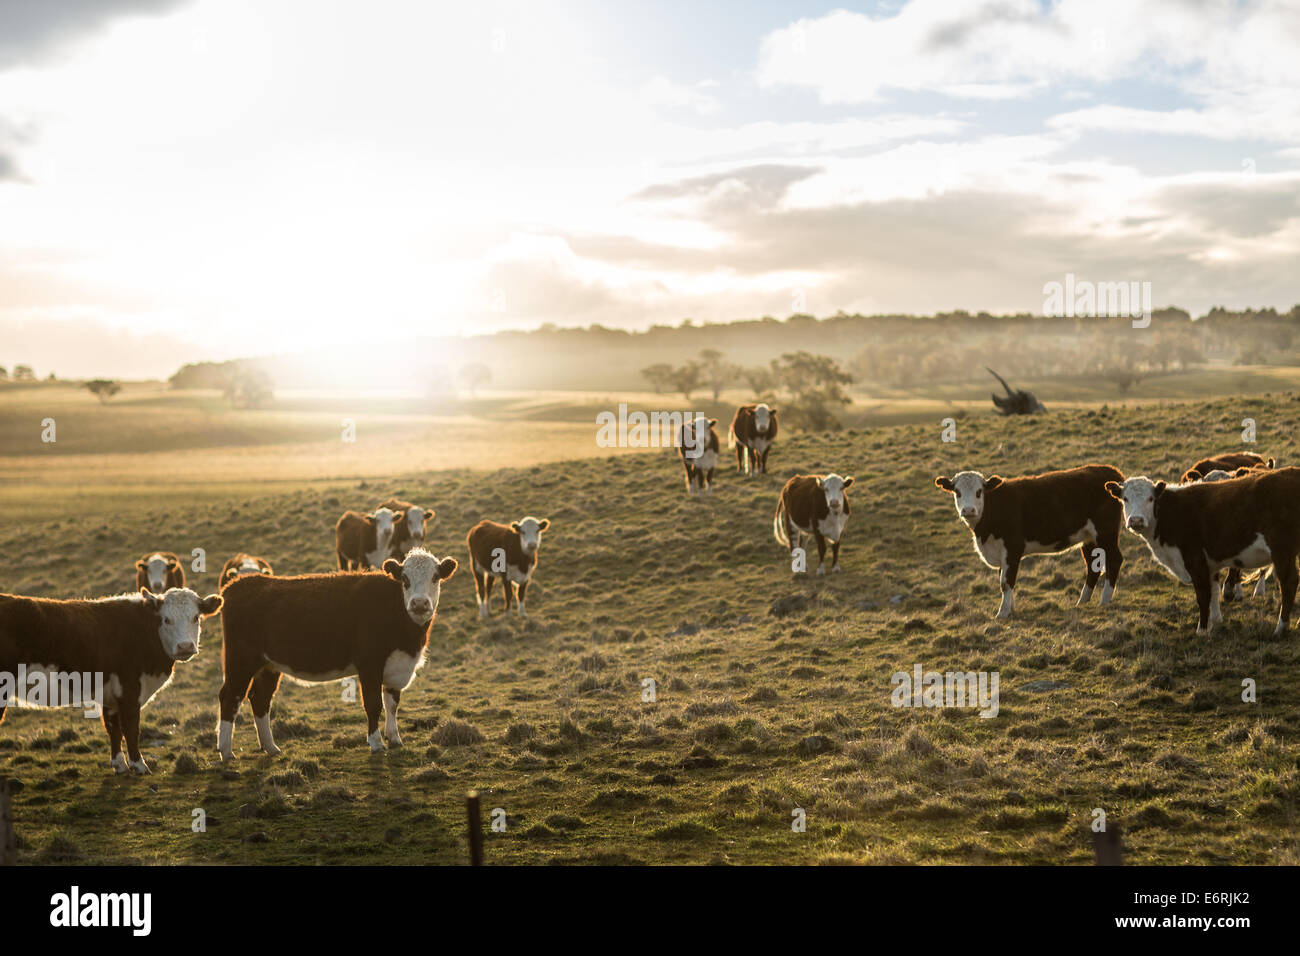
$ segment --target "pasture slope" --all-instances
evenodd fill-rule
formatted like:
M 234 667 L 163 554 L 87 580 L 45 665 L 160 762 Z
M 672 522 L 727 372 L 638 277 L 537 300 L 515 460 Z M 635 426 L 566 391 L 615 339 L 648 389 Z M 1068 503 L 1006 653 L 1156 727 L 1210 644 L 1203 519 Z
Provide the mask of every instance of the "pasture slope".
M 0 733 L 0 772 L 18 780 L 14 806 L 23 863 L 464 863 L 463 793 L 473 787 L 506 813 L 507 831 L 486 834 L 489 863 L 1091 863 L 1088 823 L 1096 806 L 1124 827 L 1128 863 L 1299 863 L 1296 796 L 1300 701 L 1297 638 L 1272 639 L 1277 597 L 1225 607 L 1226 623 L 1212 640 L 1194 636 L 1194 596 L 1155 566 L 1141 541 L 1128 534 L 1116 606 L 1074 608 L 1084 569 L 1078 556 L 1032 558 L 1022 568 L 1016 619 L 996 623 L 997 585 L 932 477 L 967 467 L 1014 475 L 1102 459 L 1126 471 L 1172 477 L 1201 454 L 1239 447 L 1242 418 L 1257 419 L 1259 451 L 1296 463 L 1296 393 L 1203 403 L 1066 411 L 1021 420 L 963 417 L 955 444 L 941 444 L 939 424 L 781 438 L 768 477 L 746 481 L 724 469 L 712 497 L 688 499 L 671 451 L 484 472 L 424 473 L 378 482 L 200 496 L 187 508 L 115 498 L 100 512 L 46 510 L 1 532 L 0 587 L 21 593 L 74 596 L 125 590 L 132 561 L 144 548 L 208 549 L 208 574 L 193 576 L 202 592 L 212 590 L 223 559 L 239 549 L 265 555 L 284 573 L 329 569 L 337 513 L 396 493 L 437 509 L 431 548 L 465 559 L 464 533 L 478 518 L 550 517 L 526 623 L 501 618 L 498 590 L 491 620 L 479 623 L 468 572 L 445 586 L 427 664 L 401 702 L 404 750 L 374 757 L 365 748 L 362 706 L 341 701 L 340 685 L 283 686 L 272 711 L 282 758 L 259 756 L 247 704 L 236 729 L 237 774 L 224 772 L 214 752 L 221 626 L 208 626 L 201 653 L 143 715 L 148 778 L 112 776 L 101 726 L 74 713 L 12 710 Z M 840 576 L 794 578 L 770 528 L 777 492 L 789 474 L 830 469 L 856 477 Z M 890 675 L 920 662 L 927 670 L 997 670 L 1001 676 L 1001 713 L 892 708 Z M 1259 703 L 1241 702 L 1242 678 L 1258 682 Z M 657 681 L 657 702 L 642 703 L 642 678 Z M 207 833 L 191 832 L 193 809 L 207 812 Z M 806 833 L 791 830 L 793 808 L 806 811 Z

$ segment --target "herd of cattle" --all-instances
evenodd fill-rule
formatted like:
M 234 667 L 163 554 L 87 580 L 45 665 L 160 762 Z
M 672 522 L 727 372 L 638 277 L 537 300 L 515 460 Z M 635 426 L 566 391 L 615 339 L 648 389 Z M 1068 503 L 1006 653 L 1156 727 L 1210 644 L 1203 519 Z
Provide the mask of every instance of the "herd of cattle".
M 233 760 L 233 726 L 238 708 L 249 699 L 261 750 L 278 755 L 272 735 L 269 706 L 283 676 L 307 683 L 356 677 L 367 719 L 367 740 L 372 751 L 401 746 L 396 717 L 402 693 L 422 666 L 443 583 L 455 574 L 459 563 L 423 548 L 433 510 L 393 497 L 368 513 L 345 511 L 335 526 L 336 573 L 279 576 L 265 558 L 241 552 L 223 565 L 216 593 L 203 597 L 186 586 L 182 561 L 170 551 L 149 552 L 136 562 L 136 592 L 93 600 L 64 600 L 0 594 L 0 674 L 101 674 L 104 688 L 98 709 L 109 738 L 114 771 L 149 772 L 139 750 L 140 710 L 172 677 L 174 665 L 197 655 L 201 620 L 220 612 L 224 629 L 217 741 L 222 760 Z M 1119 544 L 1122 525 L 1145 540 L 1156 560 L 1184 583 L 1194 584 L 1200 609 L 1199 634 L 1221 621 L 1218 574 L 1227 570 L 1222 601 L 1242 599 L 1242 571 L 1259 569 L 1256 594 L 1262 593 L 1270 565 L 1283 594 L 1277 632 L 1285 632 L 1294 602 L 1300 541 L 1300 468 L 1281 468 L 1253 453 L 1229 453 L 1199 461 L 1184 473 L 1178 485 L 1123 474 L 1102 464 L 1009 479 L 967 470 L 934 483 L 951 494 L 984 563 L 1000 572 L 1002 598 L 997 617 L 1011 615 L 1019 563 L 1029 555 L 1081 549 L 1087 572 L 1079 603 L 1087 602 L 1104 573 L 1101 604 L 1112 603 L 1123 558 Z M 507 609 L 523 617 L 528 584 L 537 568 L 541 535 L 551 522 L 529 516 L 507 525 L 482 519 L 465 538 L 480 616 L 486 618 L 493 582 L 500 579 Z M 774 538 L 789 550 L 794 569 L 805 535 L 816 540 L 820 575 L 829 543 L 833 574 L 851 509 L 847 495 L 855 478 L 829 474 L 792 476 L 780 492 L 773 523 Z M 737 409 L 728 433 L 741 475 L 764 475 L 777 431 L 777 409 L 752 403 Z M 676 439 L 689 494 L 711 493 L 720 448 L 715 419 L 698 416 L 682 424 Z M 0 695 L 0 723 L 11 700 Z M 18 686 L 18 702 L 31 703 Z

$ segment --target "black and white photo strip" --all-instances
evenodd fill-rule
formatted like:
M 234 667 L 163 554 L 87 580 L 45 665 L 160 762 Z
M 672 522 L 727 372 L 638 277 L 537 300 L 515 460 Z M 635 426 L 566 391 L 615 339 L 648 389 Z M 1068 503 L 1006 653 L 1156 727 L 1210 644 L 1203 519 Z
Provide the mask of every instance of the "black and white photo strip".
M 412 877 L 455 916 L 503 905 L 522 929 L 566 906 L 598 909 L 626 928 L 679 886 L 694 915 L 770 901 L 794 918 L 854 898 L 880 921 L 1112 940 L 1204 937 L 1229 948 L 1282 921 L 1280 869 L 1300 860 L 1300 142 L 1300 0 L 0 0 L 0 879 L 9 940 L 192 940 L 196 920 L 242 906 L 291 923 L 296 942 L 373 933 L 416 902 L 387 881 Z M 647 880 L 600 897 L 592 875 L 615 867 Z

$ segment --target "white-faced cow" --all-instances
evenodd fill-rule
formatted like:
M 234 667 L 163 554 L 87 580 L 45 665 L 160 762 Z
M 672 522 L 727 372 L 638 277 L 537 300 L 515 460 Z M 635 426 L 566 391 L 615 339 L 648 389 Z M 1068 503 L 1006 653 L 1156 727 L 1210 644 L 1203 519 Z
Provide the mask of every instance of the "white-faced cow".
M 1187 484 L 1199 481 L 1210 482 L 1229 480 L 1259 471 L 1266 471 L 1274 468 L 1274 460 L 1270 458 L 1266 462 L 1261 461 L 1253 465 L 1242 465 L 1233 470 L 1215 468 L 1203 474 L 1195 468 L 1189 469 L 1181 476 L 1180 483 Z M 1221 592 L 1221 600 L 1224 604 L 1244 600 L 1243 578 L 1242 571 L 1236 567 L 1228 570 Z M 1267 591 L 1267 583 L 1271 575 L 1271 569 L 1265 568 L 1257 573 L 1252 579 L 1255 584 L 1254 597 L 1263 597 Z M 1259 458 L 1251 453 L 1241 453 L 1220 457 L 1226 459 Z M 1205 459 L 1200 464 L 1213 463 L 1219 459 Z
M 801 548 L 804 534 L 813 535 L 818 547 L 818 565 L 816 573 L 822 575 L 827 542 L 832 544 L 832 573 L 840 572 L 838 557 L 842 537 L 851 511 L 846 491 L 854 484 L 854 477 L 843 478 L 835 474 L 792 477 L 783 488 L 779 498 L 773 524 L 774 536 L 777 542 L 787 547 L 792 556 L 796 548 Z
M 344 512 L 336 524 L 336 550 L 339 570 L 362 570 L 381 567 L 392 554 L 395 521 L 396 517 L 390 509 L 382 507 L 366 515 L 353 511 Z
M 1077 604 L 1088 603 L 1104 569 L 1106 580 L 1102 590 L 1101 605 L 1112 602 L 1123 558 L 1119 545 L 1122 512 L 1107 490 L 1107 481 L 1122 480 L 1122 475 L 1112 466 L 1094 464 L 1071 469 L 1007 479 L 994 475 L 986 478 L 978 471 L 963 471 L 950 478 L 936 476 L 935 485 L 952 494 L 957 513 L 972 533 L 975 549 L 984 563 L 1000 572 L 1001 602 L 996 617 L 1005 619 L 1013 613 L 1015 587 L 1021 560 L 1028 555 L 1059 553 L 1081 548 L 1087 575 Z
M 424 546 L 427 524 L 436 516 L 434 511 L 397 498 L 390 498 L 382 503 L 380 507 L 388 509 L 394 513 L 395 520 L 392 544 L 392 555 L 400 560 L 413 548 Z
M 261 574 L 270 575 L 274 573 L 271 564 L 264 558 L 240 552 L 228 560 L 223 567 L 218 584 L 219 588 L 223 588 L 236 578 L 248 574 Z
M 18 674 L 20 665 L 29 673 L 44 672 L 48 689 L 55 674 L 61 682 L 69 675 L 102 675 L 102 698 L 99 702 L 103 725 L 109 737 L 112 768 L 116 772 L 150 773 L 139 749 L 140 711 L 171 679 L 175 662 L 191 660 L 199 651 L 201 618 L 217 613 L 223 601 L 216 593 L 202 598 L 190 589 L 173 588 L 160 595 L 142 587 L 140 592 L 95 600 L 60 600 L 0 594 L 0 673 Z M 31 689 L 19 687 L 18 694 L 28 704 L 93 707 L 85 700 L 31 701 Z M 0 723 L 4 718 L 6 700 L 0 698 Z M 125 738 L 126 758 L 121 752 Z
M 136 588 L 146 588 L 156 594 L 162 594 L 170 588 L 183 588 L 185 584 L 184 570 L 177 555 L 171 552 L 150 552 L 136 562 L 137 573 L 136 580 Z
M 529 516 L 512 523 L 508 526 L 484 519 L 474 526 L 466 537 L 481 619 L 488 616 L 490 595 L 494 578 L 500 578 L 504 594 L 506 614 L 511 610 L 512 588 L 516 593 L 519 617 L 526 617 L 525 605 L 526 589 L 537 566 L 541 533 L 550 527 L 549 519 L 539 519 Z
M 1282 591 L 1281 607 L 1275 633 L 1280 636 L 1288 629 L 1297 586 L 1296 556 L 1300 548 L 1300 468 L 1289 467 L 1275 470 L 1254 471 L 1235 480 L 1171 485 L 1142 476 L 1109 482 L 1106 490 L 1122 503 L 1127 528 L 1144 539 L 1156 560 L 1179 580 L 1194 585 L 1199 609 L 1197 634 L 1208 634 L 1222 619 L 1216 579 L 1218 571 L 1226 568 L 1249 569 L 1271 566 Z
M 737 410 L 732 420 L 728 435 L 728 446 L 736 449 L 738 472 L 748 475 L 766 474 L 768 455 L 778 432 L 777 410 L 764 403 L 742 405 Z
M 1275 460 L 1250 452 L 1230 452 L 1204 458 L 1198 461 L 1185 471 L 1181 479 L 1182 483 L 1198 480 L 1192 473 L 1203 477 L 1216 470 L 1220 470 L 1233 474 L 1243 467 L 1248 469 L 1261 468 L 1271 470 L 1275 468 Z
M 683 464 L 688 494 L 693 494 L 697 491 L 711 493 L 714 472 L 719 458 L 719 438 L 715 428 L 717 420 L 699 416 L 694 419 L 683 423 L 678 435 L 678 448 Z
M 372 751 L 402 746 L 396 718 L 401 695 L 423 663 L 442 583 L 453 576 L 458 563 L 452 558 L 439 559 L 423 549 L 412 549 L 403 561 L 386 559 L 382 572 L 341 572 L 282 577 L 251 575 L 236 578 L 223 592 L 223 682 L 219 695 L 218 748 L 223 759 L 232 760 L 233 721 L 244 698 L 250 699 L 260 747 L 272 756 L 281 753 L 272 736 L 269 710 L 282 675 L 304 682 L 328 682 L 356 676 L 367 721 L 367 740 Z M 378 727 L 381 710 L 386 716 L 382 738 Z

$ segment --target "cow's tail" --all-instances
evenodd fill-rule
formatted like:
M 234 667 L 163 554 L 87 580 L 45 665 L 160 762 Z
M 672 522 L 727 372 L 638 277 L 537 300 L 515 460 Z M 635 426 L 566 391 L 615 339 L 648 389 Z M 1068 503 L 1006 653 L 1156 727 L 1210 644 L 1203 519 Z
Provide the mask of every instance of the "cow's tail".
M 779 502 L 774 519 L 773 528 L 775 540 L 780 544 L 788 548 L 790 543 L 786 526 L 786 509 L 784 500 Z

